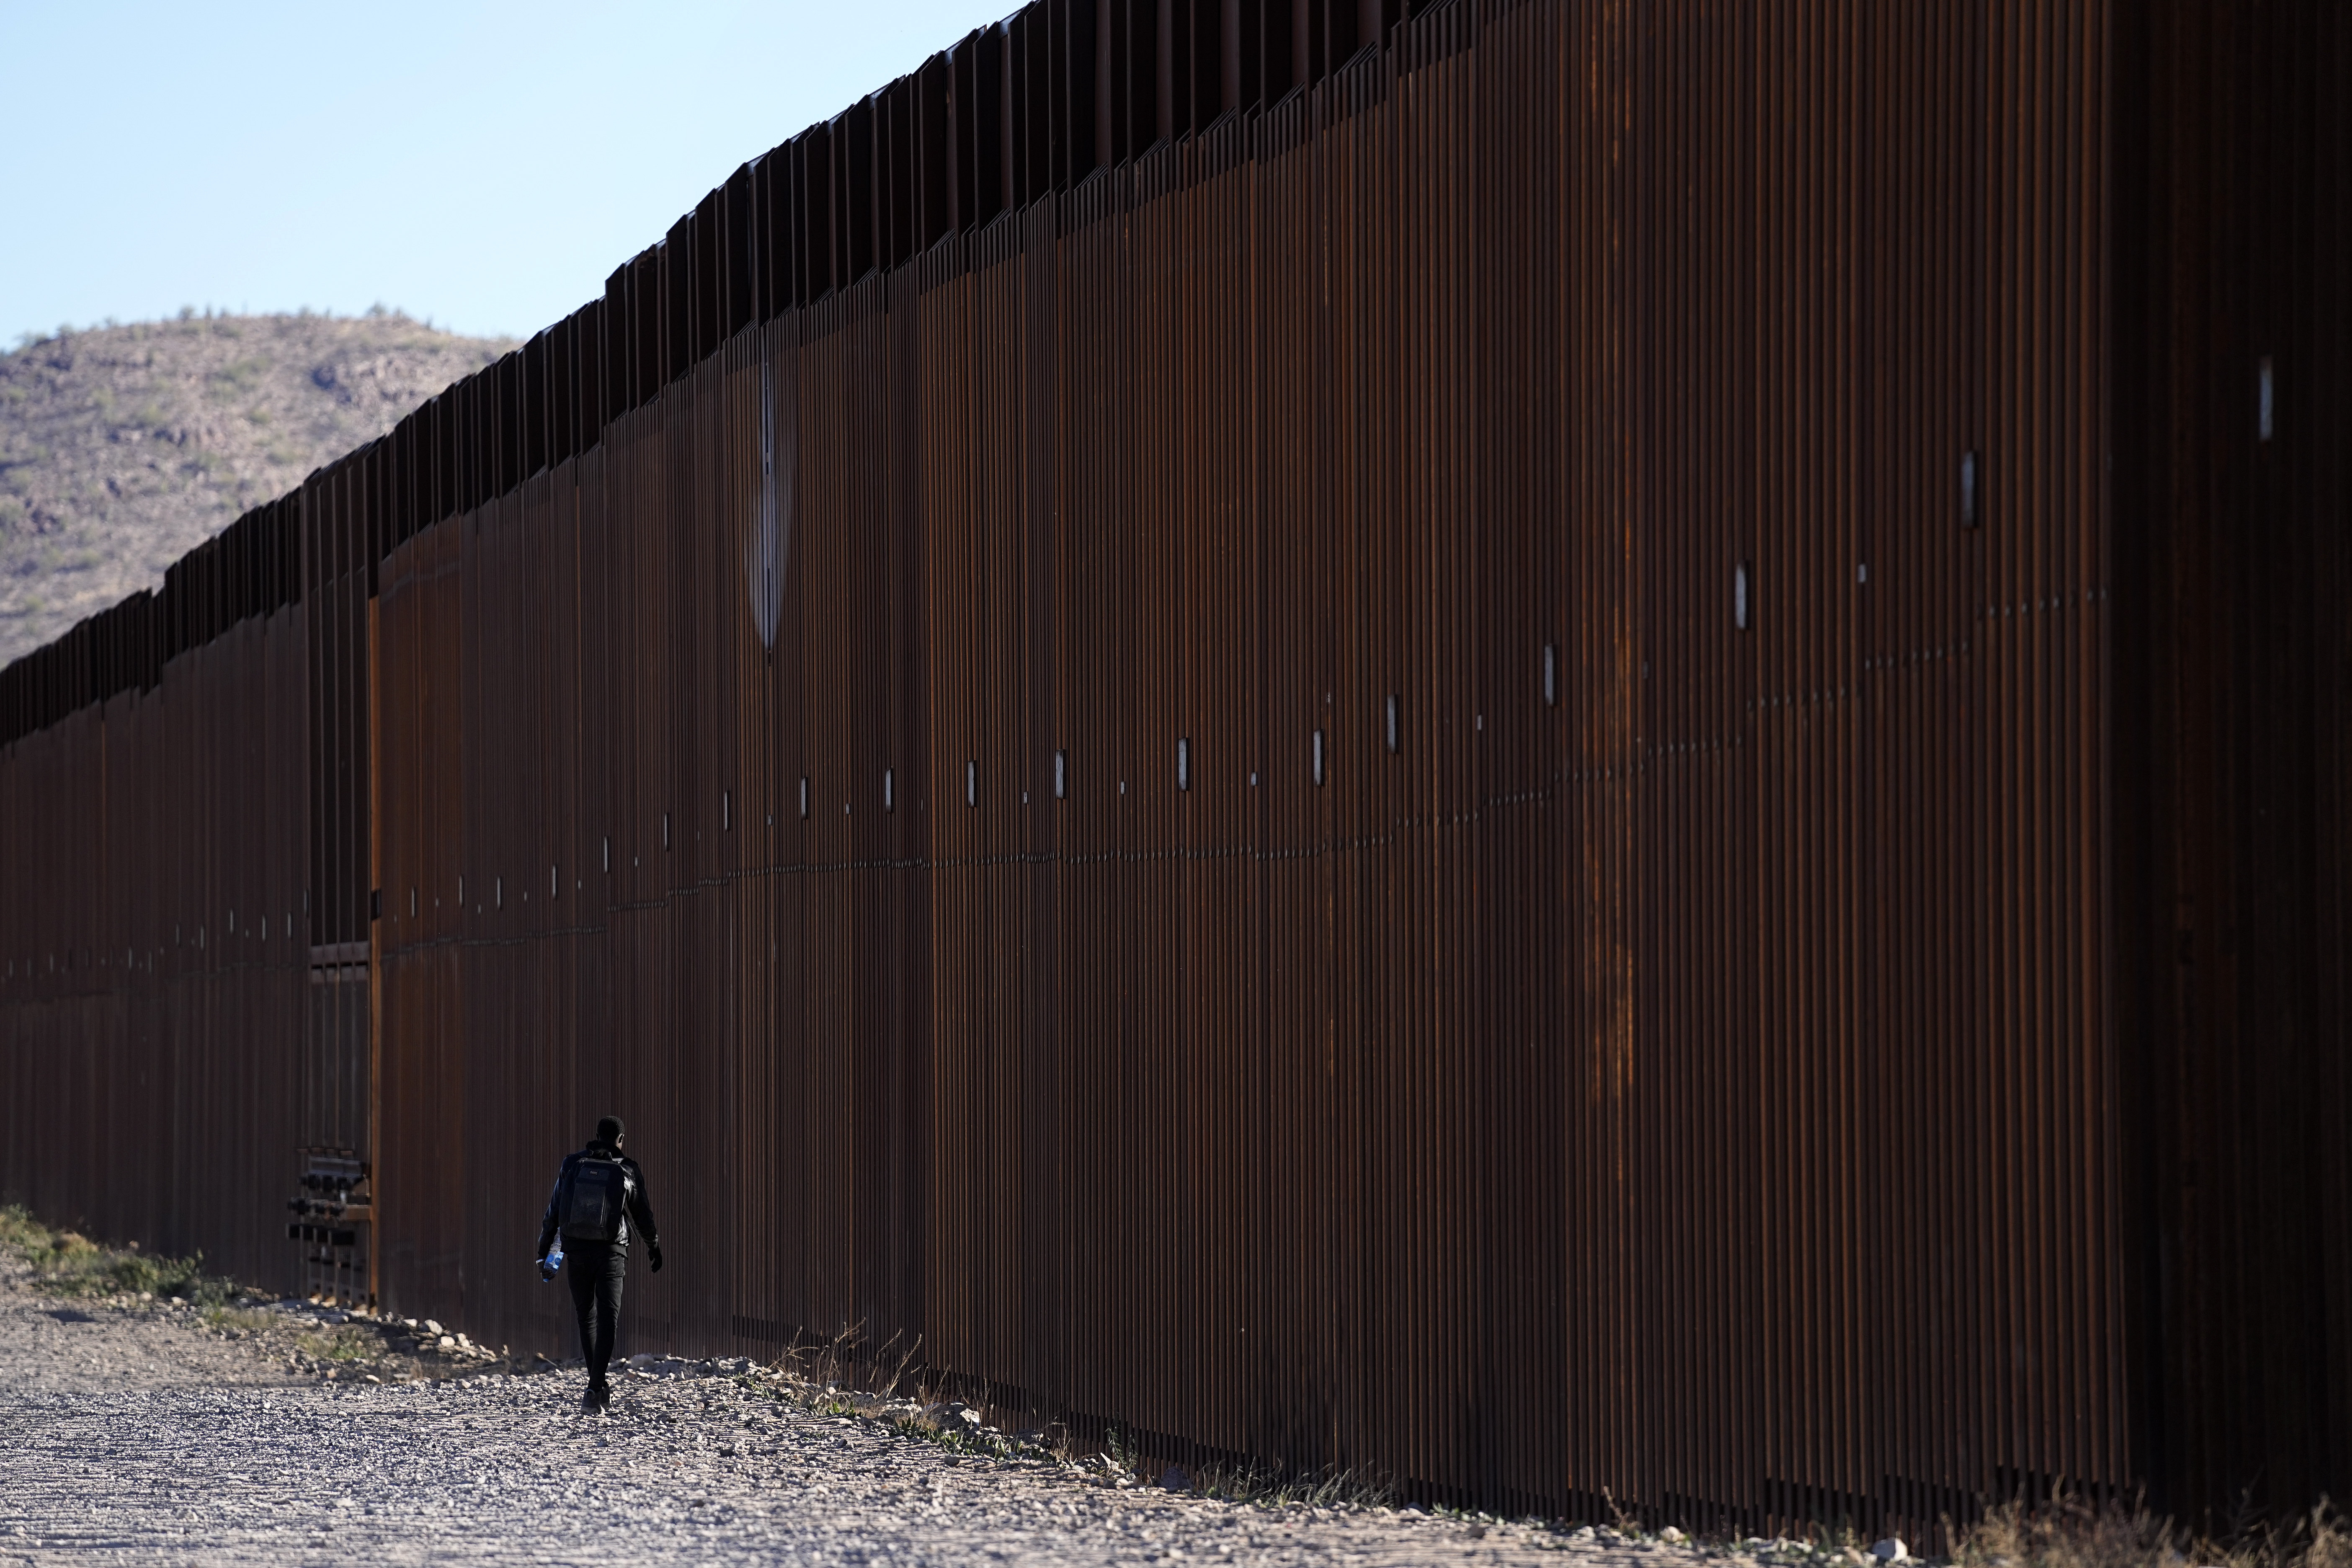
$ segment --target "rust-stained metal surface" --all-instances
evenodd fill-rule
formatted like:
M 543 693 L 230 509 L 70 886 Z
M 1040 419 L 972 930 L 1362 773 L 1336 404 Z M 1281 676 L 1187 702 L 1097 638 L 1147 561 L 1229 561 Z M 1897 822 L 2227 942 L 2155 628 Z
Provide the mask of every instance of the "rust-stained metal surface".
M 2352 597 L 2352 309 L 2342 283 L 2352 231 L 2352 16 L 2328 6 L 2170 5 L 2137 13 L 2117 38 L 2116 195 L 2120 242 L 2114 300 L 2115 488 L 2116 662 L 2111 860 L 2121 942 L 2113 1025 L 2126 1046 L 2127 1339 L 2138 1354 L 2131 1439 L 2173 1494 L 2222 1517 L 2242 1488 L 2270 1507 L 2345 1491 L 2352 1471 L 2352 1044 L 2347 1035 L 2351 706 L 2346 605 Z
M 373 1162 L 377 1291 L 495 1341 L 560 1346 L 563 1312 L 524 1258 L 556 1157 L 615 1110 L 657 1193 L 669 1268 L 631 1286 L 632 1344 L 774 1352 L 850 1326 L 1022 1421 L 1123 1427 L 1151 1454 L 1372 1469 L 1430 1499 L 1741 1530 L 1841 1520 L 1929 1539 L 1991 1498 L 2138 1486 L 2190 1515 L 2352 1491 L 2352 1176 L 2342 986 L 2347 324 L 2342 293 L 2352 19 L 2324 5 L 1448 4 L 1043 0 L 740 171 L 587 306 L 276 505 L 299 563 L 159 644 L 142 608 L 0 674 L 0 942 L 7 1194 L 268 1274 L 258 1219 L 311 1147 Z M 268 868 L 308 901 L 282 966 L 138 968 L 163 916 Z M 186 1149 L 228 1142 L 253 1172 L 190 1189 Z
M 107 1236 L 183 1256 L 200 1250 L 219 1269 L 267 1280 L 290 1272 L 282 1200 L 293 1188 L 296 1148 L 306 1142 L 333 1089 L 302 1070 L 306 995 L 302 842 L 281 825 L 302 820 L 306 774 L 303 611 L 296 605 L 243 620 L 168 664 L 154 689 L 116 696 L 10 745 L 0 768 L 1 974 L 0 1179 L 8 1199 Z

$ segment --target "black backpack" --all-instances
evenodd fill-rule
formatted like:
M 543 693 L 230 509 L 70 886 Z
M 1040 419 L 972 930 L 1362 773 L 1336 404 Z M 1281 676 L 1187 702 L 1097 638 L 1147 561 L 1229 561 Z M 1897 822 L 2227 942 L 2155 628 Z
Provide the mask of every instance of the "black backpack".
M 568 1241 L 612 1243 L 620 1235 L 629 1183 L 625 1167 L 619 1161 L 583 1153 L 571 1163 L 558 1207 L 562 1236 Z

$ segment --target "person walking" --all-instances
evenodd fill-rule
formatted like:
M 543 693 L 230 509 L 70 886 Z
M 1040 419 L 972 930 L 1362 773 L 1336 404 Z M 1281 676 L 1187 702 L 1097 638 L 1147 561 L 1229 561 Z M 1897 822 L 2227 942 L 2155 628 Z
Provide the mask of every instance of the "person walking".
M 557 1268 L 550 1255 L 559 1233 L 562 1238 L 561 1260 L 576 1311 L 581 1342 L 589 1379 L 581 1407 L 588 1414 L 604 1410 L 611 1400 L 606 1373 L 614 1347 L 634 1226 L 646 1242 L 652 1272 L 661 1271 L 663 1257 L 642 1171 L 623 1151 L 625 1130 L 619 1118 L 606 1115 L 585 1147 L 563 1160 L 543 1218 L 537 1253 L 543 1279 L 552 1279 Z

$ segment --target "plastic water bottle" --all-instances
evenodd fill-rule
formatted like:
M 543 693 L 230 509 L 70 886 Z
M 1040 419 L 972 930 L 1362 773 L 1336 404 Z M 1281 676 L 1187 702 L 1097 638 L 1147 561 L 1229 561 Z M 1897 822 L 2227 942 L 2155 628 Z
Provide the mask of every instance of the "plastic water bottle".
M 551 1279 L 561 1267 L 564 1258 L 562 1237 L 560 1231 L 554 1238 L 549 1252 L 543 1262 L 544 1279 Z

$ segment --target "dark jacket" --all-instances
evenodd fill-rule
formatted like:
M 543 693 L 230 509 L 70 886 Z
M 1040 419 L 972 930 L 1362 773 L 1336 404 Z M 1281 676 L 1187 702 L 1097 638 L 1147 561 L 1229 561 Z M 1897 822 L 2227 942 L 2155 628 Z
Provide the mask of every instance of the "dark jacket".
M 625 1248 L 632 1238 L 632 1224 L 656 1254 L 659 1248 L 656 1227 L 642 1171 L 634 1159 L 619 1155 L 625 1176 L 625 1212 L 613 1247 Z M 536 1256 L 545 1258 L 561 1225 L 557 1206 L 572 1167 L 582 1159 L 589 1155 L 610 1159 L 615 1152 L 600 1142 L 592 1141 L 583 1152 L 568 1155 L 561 1167 L 544 1215 Z

